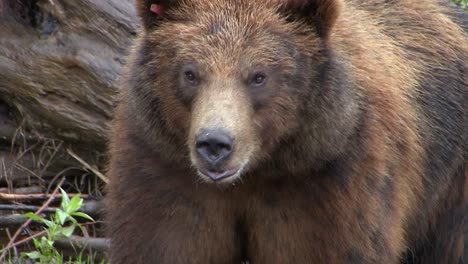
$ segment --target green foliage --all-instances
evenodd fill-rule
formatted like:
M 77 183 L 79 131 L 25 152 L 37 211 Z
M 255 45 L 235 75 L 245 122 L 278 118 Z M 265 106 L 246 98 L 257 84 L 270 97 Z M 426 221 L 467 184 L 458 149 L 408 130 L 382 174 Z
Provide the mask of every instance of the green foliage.
M 466 10 L 468 6 L 468 0 L 452 0 L 450 1 L 463 9 L 465 9 Z
M 54 244 L 56 240 L 70 237 L 77 227 L 82 230 L 84 229 L 76 219 L 77 216 L 91 221 L 95 221 L 88 215 L 77 211 L 83 206 L 83 199 L 81 199 L 79 194 L 70 199 L 64 190 L 60 189 L 62 196 L 61 205 L 52 216 L 48 219 L 38 216 L 33 213 L 27 213 L 24 215 L 35 221 L 44 224 L 46 235 L 39 238 L 34 238 L 33 243 L 36 250 L 28 253 L 22 253 L 21 260 L 31 260 L 37 263 L 52 263 L 56 264 L 69 263 L 89 263 L 88 261 L 84 262 L 81 254 L 74 260 L 64 261 L 63 257 L 59 251 L 55 248 Z

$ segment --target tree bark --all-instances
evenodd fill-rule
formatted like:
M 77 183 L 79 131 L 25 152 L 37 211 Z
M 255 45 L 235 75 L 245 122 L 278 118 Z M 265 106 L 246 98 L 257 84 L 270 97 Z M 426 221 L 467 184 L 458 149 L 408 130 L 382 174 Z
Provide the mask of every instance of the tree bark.
M 0 158 L 4 164 L 1 169 L 3 178 L 9 173 L 19 176 L 17 155 L 21 153 L 25 164 L 22 169 L 37 170 L 37 153 L 44 150 L 44 145 L 60 145 L 53 162 L 49 162 L 48 167 L 38 170 L 52 177 L 65 168 L 73 166 L 82 167 L 72 158 L 67 155 L 65 149 L 72 148 L 82 158 L 91 164 L 99 166 L 96 157 L 105 150 L 113 104 L 112 96 L 118 91 L 117 81 L 128 51 L 139 27 L 139 23 L 131 0 L 0 0 Z M 53 152 L 49 147 L 49 154 Z M 11 152 L 12 145 L 15 151 Z

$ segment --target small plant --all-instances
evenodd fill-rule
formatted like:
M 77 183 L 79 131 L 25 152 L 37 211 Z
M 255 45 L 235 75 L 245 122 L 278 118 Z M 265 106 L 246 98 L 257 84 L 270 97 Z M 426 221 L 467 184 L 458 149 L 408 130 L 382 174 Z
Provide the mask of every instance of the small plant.
M 50 217 L 50 220 L 32 213 L 26 213 L 25 216 L 37 222 L 44 224 L 46 228 L 46 235 L 39 238 L 32 239 L 36 250 L 28 253 L 22 253 L 22 258 L 32 260 L 38 263 L 50 263 L 59 264 L 64 263 L 62 254 L 55 248 L 54 244 L 56 240 L 69 237 L 72 235 L 76 228 L 83 230 L 83 228 L 78 222 L 75 217 L 79 217 L 94 221 L 89 215 L 77 211 L 83 206 L 83 199 L 81 199 L 79 194 L 70 199 L 67 194 L 63 189 L 60 189 L 62 196 L 60 208 L 56 209 L 55 214 Z M 81 254 L 75 262 L 68 261 L 65 263 L 81 263 Z
M 466 10 L 468 6 L 468 0 L 451 0 L 452 2 L 453 3 L 461 7 L 461 8 Z

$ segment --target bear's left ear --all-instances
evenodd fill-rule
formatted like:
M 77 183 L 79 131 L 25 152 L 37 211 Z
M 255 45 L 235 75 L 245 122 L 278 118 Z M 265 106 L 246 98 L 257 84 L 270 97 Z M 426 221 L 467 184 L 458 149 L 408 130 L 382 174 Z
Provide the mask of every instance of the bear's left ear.
M 334 25 L 337 19 L 341 12 L 342 4 L 343 6 L 342 0 L 284 0 L 283 8 L 288 12 L 295 16 L 304 16 L 307 20 L 311 20 L 315 26 L 319 36 L 327 40 Z
M 141 18 L 144 28 L 147 29 L 151 28 L 157 25 L 165 15 L 165 11 L 175 5 L 180 1 L 178 0 L 136 0 L 135 5 L 136 3 L 136 9 L 138 14 Z

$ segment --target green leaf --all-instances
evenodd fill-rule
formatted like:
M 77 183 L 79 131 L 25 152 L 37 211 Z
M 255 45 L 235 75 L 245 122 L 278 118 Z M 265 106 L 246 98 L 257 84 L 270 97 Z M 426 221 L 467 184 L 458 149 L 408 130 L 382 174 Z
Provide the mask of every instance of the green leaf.
M 34 221 L 41 222 L 45 221 L 43 220 L 45 219 L 31 212 L 27 212 L 29 213 L 25 213 L 24 216 L 25 216 L 33 220 Z
M 83 204 L 83 200 L 80 198 L 80 194 L 78 194 L 74 196 L 70 201 L 68 208 L 66 208 L 68 213 L 76 212 Z
M 40 248 L 41 246 L 41 245 L 40 241 L 35 238 L 33 238 L 33 241 L 35 248 Z
M 60 264 L 64 263 L 63 260 L 63 255 L 56 250 L 55 249 L 53 256 L 54 260 L 54 264 Z
M 46 247 L 47 245 L 47 241 L 48 241 L 47 237 L 41 237 L 40 243 L 41 241 L 41 247 Z
M 62 225 L 64 224 L 69 215 L 65 212 L 60 209 L 57 209 L 56 212 L 56 216 L 59 221 L 59 224 Z
M 73 216 L 77 216 L 94 222 L 95 220 L 93 218 L 86 214 L 81 212 L 77 212 L 70 214 Z
M 54 242 L 55 241 L 49 240 L 46 241 L 48 246 L 50 247 L 48 248 L 53 248 Z
M 42 219 L 42 222 L 49 228 L 50 228 L 56 225 L 57 224 L 52 221 L 44 219 Z
M 78 226 L 80 225 L 77 220 L 73 217 L 69 217 L 71 218 L 69 220 L 74 224 Z
M 25 254 L 28 258 L 33 259 L 39 259 L 41 256 L 40 252 L 36 251 L 31 251 L 33 252 L 25 253 Z
M 69 237 L 72 235 L 75 229 L 75 225 L 72 225 L 68 227 L 64 227 L 61 232 L 64 236 L 68 238 Z
M 61 188 L 59 188 L 60 191 L 62 195 L 61 205 L 62 209 L 64 209 L 68 207 L 70 200 L 66 192 Z

